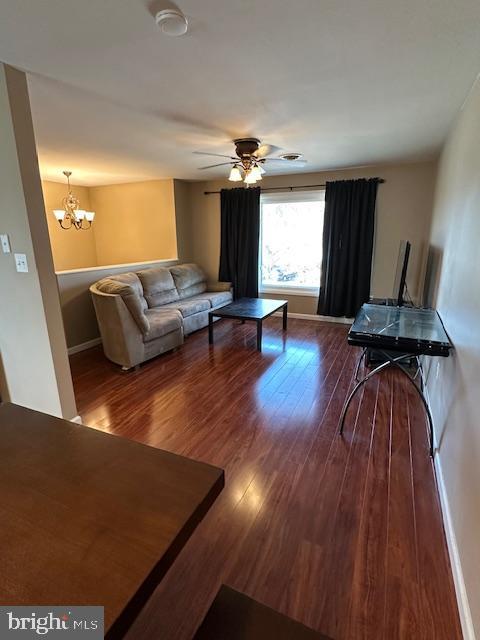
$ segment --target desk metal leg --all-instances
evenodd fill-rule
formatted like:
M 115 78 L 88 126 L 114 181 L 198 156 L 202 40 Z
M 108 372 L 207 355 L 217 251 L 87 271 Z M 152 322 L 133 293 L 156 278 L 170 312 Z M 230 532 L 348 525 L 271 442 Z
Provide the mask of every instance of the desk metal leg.
M 286 303 L 283 308 L 283 331 L 286 331 L 287 329 L 287 319 L 288 307 L 288 303 Z
M 343 407 L 339 422 L 340 430 L 340 434 L 343 434 L 345 418 L 350 404 L 354 397 L 357 391 L 371 378 L 382 370 L 390 366 L 392 362 L 388 361 L 383 363 L 371 371 L 362 379 L 357 383 L 349 395 Z
M 366 355 L 367 349 L 367 347 L 363 348 L 363 349 L 358 361 L 357 364 L 355 371 L 355 375 L 354 377 L 356 382 L 359 382 L 358 375 L 360 367 L 361 364 Z
M 413 385 L 423 404 L 429 422 L 430 442 L 430 454 L 433 458 L 434 451 L 433 432 L 433 420 L 429 409 L 428 404 L 422 391 L 416 384 L 414 379 L 401 364 L 401 361 L 414 357 L 410 354 L 404 354 L 393 358 L 388 354 L 379 350 L 387 360 L 381 364 L 369 373 L 357 383 L 349 395 L 345 403 L 339 420 L 340 434 L 343 434 L 345 418 L 350 404 L 358 390 L 370 379 L 376 374 L 390 366 L 394 366 L 398 368 L 403 372 Z
M 414 379 L 402 365 L 398 362 L 393 362 L 392 364 L 401 370 L 405 374 L 412 384 L 416 391 L 423 404 L 428 421 L 429 425 L 430 447 L 430 455 L 433 459 L 434 453 L 434 440 L 433 421 L 430 410 L 422 389 L 416 384 Z

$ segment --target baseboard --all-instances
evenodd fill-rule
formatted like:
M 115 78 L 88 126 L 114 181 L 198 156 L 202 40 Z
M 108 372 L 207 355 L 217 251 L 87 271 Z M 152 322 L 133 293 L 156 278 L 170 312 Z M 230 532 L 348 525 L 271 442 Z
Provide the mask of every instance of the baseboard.
M 99 337 L 77 345 L 68 348 L 68 355 L 72 355 L 74 354 L 93 347 L 96 346 L 101 343 L 101 338 Z
M 335 317 L 327 316 L 323 316 L 315 314 L 304 314 L 291 312 L 287 312 L 288 318 L 297 319 L 301 319 L 315 321 L 328 322 L 346 324 L 352 324 L 353 320 L 352 318 Z M 276 312 L 272 315 L 279 317 L 282 317 L 283 313 L 281 312 Z
M 462 630 L 464 640 L 475 640 L 475 633 L 463 575 L 463 573 L 450 507 L 445 485 L 440 456 L 438 451 L 434 460 L 444 526 L 454 583 Z
M 463 573 L 453 521 L 441 463 L 441 456 L 439 450 L 436 450 L 434 457 L 434 463 L 443 521 L 453 579 L 463 636 L 464 640 L 476 640 L 475 634 Z M 431 404 L 422 366 L 423 389 L 426 399 L 431 411 Z M 435 427 L 434 429 L 434 445 L 435 443 Z
M 82 419 L 80 415 L 78 415 L 70 419 L 71 422 L 78 424 L 82 424 Z

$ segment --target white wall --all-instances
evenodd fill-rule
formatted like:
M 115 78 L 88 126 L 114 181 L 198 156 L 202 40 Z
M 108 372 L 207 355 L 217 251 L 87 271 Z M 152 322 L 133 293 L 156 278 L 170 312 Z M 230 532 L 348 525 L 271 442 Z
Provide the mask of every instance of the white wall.
M 470 627 L 468 608 L 460 602 L 465 637 L 470 639 L 473 627 L 480 638 L 480 417 L 479 413 L 480 381 L 480 87 L 477 83 L 451 131 L 440 161 L 431 233 L 431 243 L 437 266 L 433 274 L 433 288 L 436 292 L 436 304 L 455 347 L 454 356 L 433 362 L 428 373 L 428 387 L 439 450 L 438 457 L 453 529 L 453 546 L 457 545 L 461 567 L 457 567 L 457 594 L 461 592 L 461 573 L 463 573 L 472 622 Z
M 7 400 L 48 413 L 69 418 L 76 416 L 76 410 L 61 313 L 45 214 L 25 74 L 0 63 L 0 232 L 9 235 L 13 253 L 8 254 L 0 253 L 0 290 L 1 294 L 0 315 L 0 383 L 2 400 Z M 29 269 L 28 273 L 18 273 L 15 269 L 13 252 L 26 254 Z

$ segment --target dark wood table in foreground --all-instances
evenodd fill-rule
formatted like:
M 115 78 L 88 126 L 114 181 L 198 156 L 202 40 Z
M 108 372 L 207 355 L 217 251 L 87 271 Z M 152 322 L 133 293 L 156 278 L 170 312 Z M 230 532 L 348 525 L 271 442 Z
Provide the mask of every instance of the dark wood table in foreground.
M 1 551 L 0 604 L 5 605 L 99 605 L 105 607 L 105 637 L 110 638 L 122 637 L 224 486 L 224 474 L 221 469 L 131 441 L 11 404 L 0 405 L 0 547 Z
M 218 309 L 209 312 L 209 343 L 213 345 L 213 335 L 214 317 L 221 318 L 239 319 L 243 322 L 247 320 L 256 322 L 257 326 L 257 350 L 262 351 L 262 335 L 263 321 L 277 311 L 283 308 L 283 330 L 287 331 L 287 321 L 288 301 L 284 300 L 280 300 L 257 298 L 242 298 L 234 302 Z

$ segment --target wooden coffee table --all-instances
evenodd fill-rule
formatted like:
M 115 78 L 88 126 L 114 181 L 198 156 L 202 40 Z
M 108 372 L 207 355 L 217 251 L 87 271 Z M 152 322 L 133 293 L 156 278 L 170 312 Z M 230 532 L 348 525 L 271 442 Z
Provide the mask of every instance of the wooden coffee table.
M 262 351 L 262 329 L 263 321 L 277 311 L 283 308 L 283 330 L 287 331 L 287 315 L 288 301 L 284 300 L 279 300 L 259 298 L 242 298 L 234 302 L 218 309 L 209 311 L 209 343 L 213 345 L 213 332 L 214 318 L 223 318 L 238 319 L 244 322 L 247 320 L 256 322 L 257 326 L 257 350 Z

